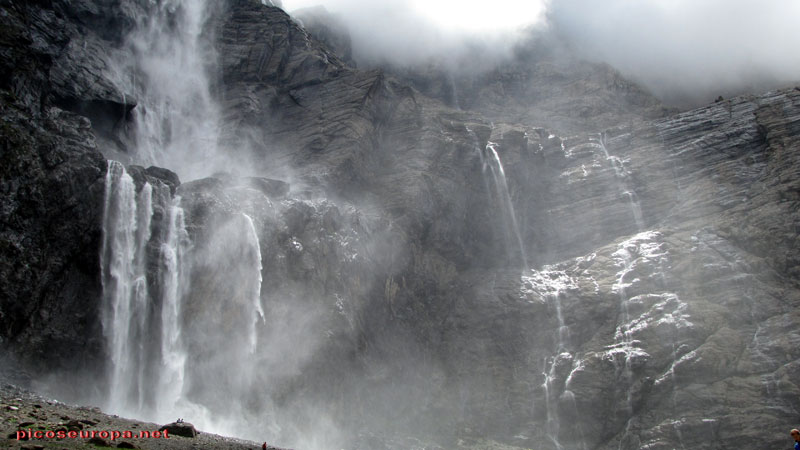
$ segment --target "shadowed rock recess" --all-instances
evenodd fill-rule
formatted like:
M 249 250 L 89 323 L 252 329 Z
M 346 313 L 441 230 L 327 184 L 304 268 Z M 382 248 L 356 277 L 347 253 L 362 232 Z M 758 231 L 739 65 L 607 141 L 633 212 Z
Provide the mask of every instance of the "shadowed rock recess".
M 182 166 L 154 167 L 138 156 L 141 122 L 157 113 L 144 107 L 149 75 L 142 67 L 121 75 L 113 61 L 137 61 L 143 51 L 128 38 L 161 2 L 129 0 L 0 1 L 0 346 L 11 368 L 1 374 L 66 400 L 100 405 L 107 411 L 164 423 L 183 417 L 201 429 L 301 449 L 660 449 L 773 448 L 785 446 L 800 405 L 800 87 L 733 98 L 691 111 L 672 111 L 609 67 L 554 55 L 546 41 L 531 41 L 507 64 L 485 74 L 451 80 L 434 69 L 357 69 L 350 61 L 349 44 L 318 10 L 307 31 L 280 9 L 254 0 L 217 1 L 202 24 L 209 92 L 219 109 L 217 146 L 238 170 L 214 167 L 200 179 L 178 179 Z M 108 290 L 117 285 L 109 217 L 123 202 L 109 197 L 112 181 L 151 208 L 132 235 L 142 239 L 133 261 L 139 304 L 122 343 Z M 177 17 L 193 1 L 168 1 L 167 17 Z M 138 356 L 122 367 L 118 348 Z M 190 148 L 188 158 L 203 159 L 202 148 Z M 319 26 L 327 30 L 322 42 L 312 35 Z M 181 33 L 176 19 L 167 32 Z

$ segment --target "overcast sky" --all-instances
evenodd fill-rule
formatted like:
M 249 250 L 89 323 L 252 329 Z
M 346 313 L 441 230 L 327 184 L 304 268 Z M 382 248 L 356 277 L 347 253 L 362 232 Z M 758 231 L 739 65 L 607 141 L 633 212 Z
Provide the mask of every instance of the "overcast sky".
M 329 11 L 355 15 L 365 19 L 377 20 L 391 29 L 392 16 L 370 16 L 376 13 L 395 12 L 405 10 L 404 14 L 416 16 L 444 30 L 484 31 L 502 27 L 510 27 L 530 24 L 539 20 L 544 9 L 544 2 L 540 0 L 494 0 L 487 6 L 486 0 L 312 0 L 283 0 L 284 9 L 290 12 L 296 9 L 323 4 Z
M 800 80 L 800 0 L 483 0 L 282 0 L 287 12 L 302 7 L 322 4 L 331 12 L 338 13 L 350 28 L 356 55 L 365 58 L 383 57 L 399 63 L 414 63 L 433 57 L 445 58 L 457 52 L 465 40 L 489 43 L 501 55 L 507 52 L 523 27 L 532 26 L 550 29 L 565 38 L 586 58 L 607 62 L 629 76 L 638 80 L 662 97 L 700 97 L 749 89 L 755 91 Z

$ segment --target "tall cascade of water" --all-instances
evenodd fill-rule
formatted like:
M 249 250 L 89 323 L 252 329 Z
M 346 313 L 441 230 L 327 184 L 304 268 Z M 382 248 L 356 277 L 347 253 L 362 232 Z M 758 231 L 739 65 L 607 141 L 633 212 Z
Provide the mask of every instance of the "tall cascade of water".
M 252 286 L 252 290 L 249 294 L 252 307 L 251 316 L 253 317 L 249 331 L 249 349 L 251 353 L 255 353 L 257 346 L 257 326 L 259 322 L 264 320 L 264 311 L 261 304 L 262 264 L 262 259 L 258 235 L 252 218 L 246 214 L 242 214 L 245 227 L 245 233 L 247 245 L 251 250 L 248 255 L 251 259 L 248 266 L 253 268 L 254 272 L 251 279 L 256 281 Z
M 494 187 L 494 194 L 499 205 L 503 222 L 505 242 L 509 249 L 508 254 L 518 251 L 523 268 L 523 272 L 527 273 L 529 266 L 523 238 L 517 219 L 504 168 L 497 150 L 498 144 L 488 141 L 484 152 L 479 148 L 477 135 L 467 126 L 467 131 L 473 140 L 475 149 L 479 156 L 481 163 L 484 182 L 487 193 L 490 193 L 490 185 Z
M 116 413 L 162 422 L 190 416 L 196 425 L 206 430 L 233 434 L 232 422 L 240 426 L 249 417 L 245 407 L 256 379 L 260 324 L 265 320 L 261 302 L 262 264 L 257 218 L 244 212 L 246 205 L 237 205 L 240 212 L 205 225 L 203 242 L 192 242 L 187 229 L 188 212 L 181 207 L 181 200 L 162 181 L 136 182 L 121 163 L 110 161 L 106 181 L 103 246 L 101 260 L 104 298 L 102 320 L 110 358 L 108 380 L 107 410 Z M 167 0 L 149 3 L 149 13 L 137 18 L 136 26 L 125 42 L 134 58 L 108 62 L 115 68 L 122 92 L 134 92 L 138 104 L 133 110 L 135 148 L 131 148 L 131 163 L 155 165 L 176 171 L 184 181 L 231 169 L 225 154 L 219 148 L 221 116 L 219 106 L 211 94 L 208 72 L 217 61 L 207 23 L 213 3 L 205 0 Z M 250 429 L 264 424 L 252 421 Z
M 101 278 L 104 296 L 102 315 L 103 328 L 108 344 L 111 361 L 110 394 L 109 402 L 116 404 L 142 403 L 140 372 L 139 362 L 143 355 L 142 349 L 131 345 L 137 335 L 141 334 L 147 291 L 144 269 L 145 258 L 144 243 L 149 236 L 149 226 L 151 215 L 151 190 L 143 188 L 141 193 L 137 196 L 134 183 L 121 164 L 110 160 L 107 172 L 103 224 L 104 233 L 101 256 Z
M 127 39 L 128 45 L 136 58 L 112 62 L 124 91 L 133 92 L 137 100 L 137 106 L 133 110 L 136 142 L 134 162 L 144 165 L 154 165 L 174 170 L 184 179 L 195 179 L 226 168 L 224 155 L 219 151 L 221 112 L 211 93 L 208 73 L 216 58 L 206 24 L 210 14 L 211 5 L 205 0 L 166 0 L 152 3 L 150 14 L 138 18 L 137 26 Z
M 506 218 L 506 229 L 510 228 L 510 232 L 518 247 L 523 265 L 523 270 L 527 273 L 528 265 L 527 255 L 518 223 L 516 217 L 512 200 L 508 186 L 504 168 L 496 150 L 497 144 L 493 142 L 489 141 L 486 147 L 486 151 L 489 157 L 486 160 L 486 165 L 491 173 L 498 198 L 501 202 L 504 213 L 502 217 Z
M 188 242 L 188 236 L 181 218 L 184 211 L 169 197 L 169 188 L 163 185 L 154 186 L 146 181 L 137 193 L 133 179 L 119 162 L 109 161 L 106 182 L 101 265 L 104 300 L 102 306 L 102 322 L 111 360 L 110 364 L 108 408 L 113 410 L 141 415 L 158 407 L 165 397 L 152 387 L 152 375 L 157 372 L 159 379 L 175 379 L 170 374 L 177 358 L 175 349 L 171 345 L 153 346 L 153 324 L 161 322 L 165 342 L 169 341 L 176 322 L 169 312 L 177 307 L 181 296 L 178 286 L 183 275 L 182 262 Z M 157 274 L 147 269 L 155 261 L 160 269 Z M 156 210 L 160 211 L 158 222 L 153 222 Z M 152 355 L 161 355 L 161 365 L 154 359 Z M 153 229 L 161 231 L 154 234 Z
M 188 252 L 191 245 L 185 226 L 184 212 L 180 206 L 180 196 L 172 200 L 167 216 L 168 224 L 166 236 L 160 246 L 161 256 L 160 275 L 162 279 L 161 314 L 161 357 L 158 374 L 158 389 L 155 412 L 173 411 L 179 401 L 183 389 L 186 354 L 185 349 L 181 341 L 181 304 L 189 278 Z

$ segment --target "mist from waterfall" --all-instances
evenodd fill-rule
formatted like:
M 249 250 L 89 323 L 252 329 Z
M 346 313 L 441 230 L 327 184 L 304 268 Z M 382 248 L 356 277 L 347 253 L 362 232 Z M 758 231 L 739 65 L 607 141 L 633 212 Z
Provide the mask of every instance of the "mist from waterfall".
M 258 363 L 259 327 L 265 324 L 261 296 L 262 270 L 259 225 L 245 210 L 254 206 L 241 203 L 230 219 L 209 224 L 210 232 L 204 243 L 192 242 L 179 195 L 173 195 L 165 184 L 153 185 L 148 181 L 138 187 L 123 165 L 111 160 L 106 181 L 103 248 L 101 259 L 103 271 L 103 325 L 109 352 L 107 411 L 165 423 L 185 416 L 203 430 L 244 436 L 246 431 L 264 427 L 266 419 L 246 410 L 256 386 Z M 122 92 L 132 92 L 138 105 L 132 111 L 133 137 L 130 159 L 135 164 L 160 166 L 177 172 L 184 181 L 247 166 L 220 147 L 221 109 L 211 93 L 211 72 L 215 69 L 216 57 L 209 20 L 214 6 L 204 0 L 168 0 L 149 5 L 150 13 L 139 17 L 125 44 L 134 58 L 112 61 Z
M 175 171 L 183 179 L 193 179 L 210 175 L 215 171 L 230 169 L 232 162 L 219 147 L 221 128 L 221 111 L 210 90 L 211 73 L 216 59 L 208 23 L 213 7 L 204 0 L 167 0 L 151 5 L 149 14 L 137 18 L 136 28 L 127 38 L 127 45 L 135 58 L 112 62 L 123 92 L 132 92 L 138 105 L 132 110 L 135 140 L 133 161 L 138 164 L 165 167 Z

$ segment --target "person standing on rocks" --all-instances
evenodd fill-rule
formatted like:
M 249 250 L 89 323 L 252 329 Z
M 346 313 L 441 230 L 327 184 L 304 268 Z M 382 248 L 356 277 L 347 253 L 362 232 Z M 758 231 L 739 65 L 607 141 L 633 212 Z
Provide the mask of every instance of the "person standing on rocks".
M 794 445 L 794 449 L 796 450 L 800 450 L 800 430 L 796 429 L 791 429 L 790 434 L 794 440 L 795 441 Z

